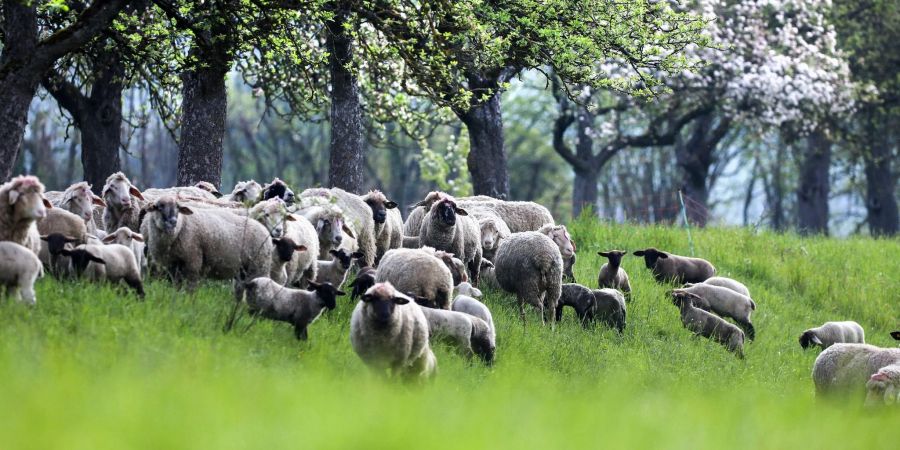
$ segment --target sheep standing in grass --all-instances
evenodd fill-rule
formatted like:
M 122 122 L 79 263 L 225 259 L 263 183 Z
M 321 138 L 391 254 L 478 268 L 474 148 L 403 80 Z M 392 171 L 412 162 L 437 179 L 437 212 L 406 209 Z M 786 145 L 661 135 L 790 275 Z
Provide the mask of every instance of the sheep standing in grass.
M 627 314 L 625 300 L 625 296 L 619 290 L 608 288 L 592 290 L 594 298 L 594 320 L 599 321 L 616 330 L 621 334 L 624 330 L 626 326 Z
M 145 247 L 144 237 L 139 233 L 137 233 L 126 227 L 122 227 L 108 235 L 102 239 L 103 243 L 108 244 L 115 243 L 129 247 L 132 251 L 138 266 L 142 273 L 145 273 L 147 268 L 147 261 L 144 255 Z
M 467 358 L 477 354 L 487 365 L 493 364 L 495 345 L 492 328 L 482 319 L 465 313 L 440 309 L 422 308 L 423 313 L 428 323 L 429 333 L 429 338 L 434 339 L 440 336 L 448 337 Z
M 845 321 L 841 322 L 827 322 L 819 327 L 807 329 L 803 332 L 799 338 L 799 342 L 802 348 L 806 349 L 813 346 L 818 346 L 823 350 L 837 343 L 865 343 L 865 334 L 863 328 L 857 323 L 853 321 Z
M 525 323 L 524 303 L 529 303 L 541 311 L 543 321 L 553 321 L 561 290 L 563 263 L 559 248 L 556 243 L 544 234 L 537 232 L 512 233 L 498 249 L 494 263 L 496 279 L 500 287 L 509 292 L 516 294 L 521 320 Z
M 739 358 L 743 359 L 744 334 L 739 328 L 712 314 L 693 306 L 693 301 L 700 298 L 695 294 L 677 289 L 673 294 L 673 303 L 679 307 L 682 322 L 684 327 L 696 334 L 713 340 L 723 345 L 730 351 L 734 352 Z
M 635 251 L 633 255 L 644 257 L 646 267 L 651 270 L 657 281 L 661 283 L 669 282 L 684 283 L 700 283 L 716 274 L 716 269 L 708 261 L 698 258 L 685 257 L 671 254 L 652 248 L 648 248 L 644 250 Z
M 477 221 L 481 234 L 482 258 L 493 259 L 497 249 L 502 241 L 511 234 L 510 229 L 499 215 L 493 210 L 487 207 L 473 205 L 466 209 L 470 216 Z
M 559 248 L 563 261 L 563 279 L 568 282 L 574 283 L 575 279 L 573 271 L 576 259 L 576 247 L 574 242 L 568 232 L 567 228 L 563 225 L 554 225 L 550 223 L 542 226 L 538 231 L 550 237 Z
M 348 285 L 352 288 L 351 295 L 351 300 L 355 300 L 360 297 L 371 287 L 376 283 L 376 270 L 373 268 L 368 266 L 364 266 L 357 271 L 356 278 Z
M 346 295 L 329 283 L 318 284 L 310 281 L 312 291 L 292 289 L 279 284 L 270 278 L 260 277 L 252 280 L 245 286 L 246 300 L 250 313 L 259 315 L 268 319 L 290 323 L 294 328 L 295 337 L 299 340 L 308 340 L 307 328 L 326 310 L 333 310 L 336 306 L 336 297 Z
M 262 192 L 262 186 L 254 180 L 250 180 L 246 181 L 237 182 L 230 195 L 224 197 L 226 200 L 240 203 L 253 203 L 257 201 Z
M 52 208 L 52 204 L 43 196 L 44 188 L 43 184 L 35 176 L 18 176 L 0 186 L 0 229 L 0 241 L 11 241 L 28 248 L 38 255 L 41 247 L 40 234 L 37 230 L 36 222 L 47 216 L 47 209 Z
M 376 240 L 376 252 L 375 263 L 377 264 L 387 251 L 396 248 L 400 248 L 402 244 L 402 231 L 403 223 L 401 215 L 396 203 L 388 199 L 381 191 L 373 190 L 361 198 L 371 209 L 374 222 L 374 232 Z
M 303 216 L 294 215 L 289 213 L 285 204 L 280 198 L 273 198 L 258 203 L 251 208 L 248 213 L 250 217 L 259 222 L 267 229 L 274 240 L 275 250 L 270 277 L 283 284 L 305 287 L 306 281 L 316 278 L 318 268 L 317 261 L 319 250 L 319 237 L 311 223 Z
M 38 255 L 40 260 L 50 271 L 55 276 L 63 275 L 66 271 L 66 262 L 57 251 L 55 255 L 50 250 L 49 236 L 55 234 L 73 238 L 70 242 L 76 245 L 86 243 L 89 235 L 84 220 L 80 217 L 68 211 L 58 208 L 47 210 L 47 216 L 36 223 L 41 242 L 41 246 Z
M 296 265 L 291 263 L 296 260 L 295 255 L 304 253 L 308 250 L 306 246 L 294 243 L 296 242 L 288 237 L 282 237 L 278 238 L 272 238 L 273 247 L 272 262 L 270 270 L 270 278 L 279 284 L 290 285 L 296 271 Z
M 376 282 L 389 282 L 399 291 L 412 293 L 417 296 L 432 300 L 439 308 L 446 309 L 450 308 L 453 289 L 453 277 L 451 271 L 443 261 L 436 256 L 434 248 L 425 248 L 421 249 L 394 249 L 387 252 L 376 271 Z
M 476 299 L 481 296 L 480 291 L 467 283 L 462 283 L 461 286 L 457 286 L 459 293 L 454 299 L 452 306 L 452 310 L 458 312 L 465 313 L 478 318 L 488 325 L 488 332 L 487 337 L 492 349 L 496 350 L 496 329 L 489 308 L 481 302 Z
M 358 250 L 365 255 L 361 260 L 364 265 L 373 266 L 376 254 L 375 224 L 371 209 L 360 196 L 350 193 L 338 188 L 324 189 L 306 189 L 300 196 L 304 200 L 311 198 L 323 199 L 334 204 L 340 208 L 351 231 L 347 232 L 358 241 Z
M 900 364 L 894 364 L 883 367 L 870 377 L 866 385 L 867 394 L 866 401 L 866 406 L 889 405 L 900 404 Z
M 881 368 L 900 363 L 900 348 L 883 348 L 866 344 L 849 344 L 837 343 L 822 351 L 815 360 L 812 376 L 818 396 L 826 396 L 838 394 L 861 394 L 872 375 L 878 372 Z
M 626 272 L 621 266 L 622 257 L 627 254 L 627 252 L 616 250 L 612 250 L 605 252 L 598 252 L 598 255 L 607 258 L 609 262 L 602 265 L 598 275 L 598 284 L 599 288 L 609 288 L 616 289 L 623 292 L 626 300 L 631 301 L 631 290 L 629 277 Z
M 568 306 L 573 308 L 578 319 L 583 327 L 587 327 L 590 322 L 593 321 L 594 303 L 594 296 L 591 289 L 581 285 L 572 283 L 566 283 L 561 286 L 561 292 L 559 300 L 555 310 L 556 321 L 561 321 L 564 306 Z
M 318 272 L 316 280 L 319 283 L 330 283 L 337 287 L 342 286 L 346 278 L 347 273 L 351 266 L 353 261 L 363 257 L 362 253 L 358 252 L 350 253 L 343 249 L 329 251 L 333 258 L 329 261 L 318 261 Z
M 435 374 L 437 362 L 430 346 L 428 322 L 421 308 L 409 297 L 395 289 L 390 282 L 375 284 L 362 295 L 351 316 L 350 337 L 352 348 L 365 364 L 380 372 L 390 371 L 394 375 L 410 378 L 428 378 Z
M 73 269 L 78 276 L 84 276 L 93 281 L 107 281 L 115 283 L 121 280 L 136 291 L 137 295 L 142 299 L 145 295 L 140 271 L 133 253 L 130 248 L 120 244 L 98 245 L 81 245 L 72 250 L 64 249 L 61 253 L 70 258 Z
M 755 330 L 750 317 L 752 312 L 757 308 L 753 300 L 730 289 L 702 283 L 698 283 L 682 289 L 677 289 L 672 292 L 679 291 L 690 292 L 698 296 L 693 302 L 693 306 L 704 310 L 713 312 L 721 317 L 732 318 L 745 332 L 747 337 L 752 341 L 755 337 Z
M 423 220 L 419 236 L 421 245 L 452 253 L 466 264 L 473 284 L 477 286 L 481 263 L 482 254 L 480 230 L 476 222 L 468 216 L 467 211 L 458 207 L 452 197 L 445 196 L 433 204 Z
M 51 233 L 40 237 L 43 242 L 41 252 L 48 252 L 49 263 L 44 260 L 43 256 L 39 258 L 44 266 L 49 267 L 50 273 L 58 278 L 62 278 L 71 274 L 71 265 L 68 257 L 62 255 L 62 250 L 66 249 L 70 250 L 80 243 L 78 239 L 58 233 Z
M 18 301 L 34 305 L 36 301 L 34 285 L 36 279 L 43 276 L 43 266 L 35 253 L 23 246 L 9 241 L 1 241 L 0 246 L 0 282 L 5 288 L 5 296 L 16 296 Z
M 140 211 L 145 204 L 145 200 L 141 191 L 131 184 L 130 180 L 120 171 L 108 177 L 101 194 L 106 205 L 103 217 L 103 230 L 115 230 L 123 226 L 127 227 L 136 232 L 140 232 Z

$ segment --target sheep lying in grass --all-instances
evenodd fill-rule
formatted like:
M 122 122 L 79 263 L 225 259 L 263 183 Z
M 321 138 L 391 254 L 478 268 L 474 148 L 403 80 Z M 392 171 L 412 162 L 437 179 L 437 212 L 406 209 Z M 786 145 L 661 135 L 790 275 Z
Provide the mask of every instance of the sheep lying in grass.
M 225 196 L 225 200 L 242 203 L 253 203 L 258 200 L 262 192 L 262 186 L 254 180 L 237 182 L 232 192 L 227 196 Z
M 822 351 L 815 360 L 812 376 L 818 396 L 830 396 L 840 394 L 860 395 L 873 374 L 882 368 L 891 365 L 900 363 L 900 348 L 883 348 L 866 344 L 851 344 L 837 343 Z
M 147 262 L 144 255 L 145 251 L 145 245 L 143 236 L 126 227 L 122 227 L 103 238 L 102 242 L 107 244 L 114 243 L 120 244 L 130 248 L 136 260 L 138 266 L 142 273 L 146 272 L 147 266 Z
M 694 307 L 692 303 L 700 298 L 695 294 L 681 290 L 677 290 L 673 294 L 673 304 L 679 307 L 681 320 L 685 328 L 700 336 L 709 338 L 721 344 L 734 353 L 740 358 L 744 358 L 743 350 L 744 334 L 739 328 L 716 316 L 701 309 Z
M 52 204 L 43 196 L 44 188 L 43 184 L 34 176 L 18 176 L 0 186 L 0 205 L 4 205 L 0 212 L 0 241 L 11 241 L 28 248 L 38 255 L 41 247 L 40 238 L 35 222 L 47 216 L 47 209 L 52 209 Z
M 108 245 L 81 245 L 72 250 L 64 249 L 61 254 L 69 257 L 75 273 L 79 276 L 84 276 L 93 281 L 108 281 L 114 283 L 122 280 L 135 291 L 140 299 L 145 296 L 140 270 L 131 249 L 123 245 L 117 244 Z
M 436 256 L 433 248 L 426 247 L 421 249 L 394 249 L 387 252 L 376 271 L 376 282 L 389 282 L 399 291 L 412 293 L 417 296 L 431 300 L 440 308 L 449 310 L 452 297 L 453 287 L 453 277 L 451 271 L 443 261 Z
M 481 239 L 480 230 L 476 222 L 468 216 L 468 212 L 458 207 L 452 197 L 445 196 L 432 205 L 425 217 L 420 232 L 419 238 L 421 246 L 429 246 L 439 250 L 451 253 L 461 260 L 466 265 L 473 284 L 477 286 L 482 256 Z
M 387 371 L 394 375 L 409 378 L 429 378 L 435 374 L 437 362 L 430 346 L 428 322 L 421 308 L 409 297 L 398 291 L 388 282 L 375 284 L 362 295 L 351 316 L 350 337 L 352 347 L 357 355 L 370 367 L 383 373 Z
M 865 336 L 863 328 L 857 323 L 853 321 L 845 321 L 841 322 L 827 322 L 819 327 L 807 329 L 803 332 L 799 338 L 799 342 L 802 348 L 806 349 L 813 346 L 818 346 L 823 350 L 837 343 L 865 343 Z
M 376 251 L 375 264 L 377 265 L 380 260 L 387 251 L 402 246 L 402 233 L 403 221 L 396 202 L 390 200 L 380 191 L 374 190 L 361 197 L 362 199 L 371 209 L 374 222 L 374 231 L 376 242 Z
M 294 328 L 295 337 L 300 340 L 308 340 L 307 328 L 326 310 L 333 310 L 336 306 L 336 297 L 346 295 L 329 283 L 320 283 L 310 282 L 311 291 L 292 289 L 279 284 L 270 278 L 260 277 L 252 280 L 245 285 L 246 300 L 250 313 L 255 314 L 268 319 L 290 323 Z
M 428 324 L 430 339 L 442 336 L 449 338 L 466 357 L 470 357 L 474 354 L 479 356 L 488 366 L 493 364 L 495 348 L 494 335 L 492 328 L 483 320 L 467 313 L 428 308 L 421 308 Z
M 886 405 L 891 405 L 900 404 L 900 364 L 893 364 L 881 368 L 874 374 L 870 378 L 866 385 L 867 394 L 866 403 L 867 406 Z
M 615 289 L 607 288 L 592 290 L 594 298 L 594 306 L 593 313 L 594 319 L 603 323 L 607 326 L 616 330 L 621 334 L 624 330 L 626 326 L 627 314 L 626 310 L 625 297 L 622 292 Z
M 622 257 L 627 254 L 627 252 L 616 250 L 612 250 L 605 252 L 598 252 L 598 255 L 607 258 L 610 262 L 602 264 L 598 276 L 598 284 L 599 288 L 609 288 L 616 289 L 623 292 L 627 301 L 631 300 L 631 290 L 629 277 L 626 272 L 621 266 Z
M 359 252 L 349 253 L 342 248 L 337 250 L 331 250 L 332 259 L 328 261 L 318 261 L 318 273 L 316 281 L 320 283 L 328 282 L 337 287 L 342 286 L 346 278 L 346 275 L 353 261 L 361 258 L 365 255 Z
M 700 283 L 716 274 L 716 269 L 708 261 L 698 258 L 685 257 L 671 254 L 652 248 L 648 248 L 644 250 L 635 251 L 633 255 L 644 257 L 646 267 L 651 270 L 657 281 L 661 283 L 669 282 L 684 283 Z
M 43 267 L 36 254 L 26 247 L 10 241 L 0 241 L 0 282 L 5 288 L 5 295 L 16 297 L 18 301 L 32 305 L 36 303 L 34 288 L 34 283 L 36 279 L 43 276 Z
M 124 226 L 140 233 L 140 212 L 146 202 L 141 191 L 131 184 L 130 180 L 121 171 L 108 176 L 101 195 L 107 206 L 106 206 L 103 217 L 103 230 L 114 230 Z
M 541 311 L 543 322 L 550 321 L 553 325 L 555 313 L 561 290 L 563 261 L 557 244 L 546 235 L 538 232 L 512 233 L 498 249 L 494 263 L 496 279 L 500 287 L 509 292 L 516 294 L 521 318 L 524 326 L 525 320 L 524 303 L 529 303 Z
M 712 312 L 720 316 L 733 319 L 745 332 L 747 337 L 752 341 L 755 337 L 755 329 L 751 320 L 751 314 L 756 308 L 755 302 L 751 299 L 727 288 L 701 283 L 697 283 L 685 288 L 673 290 L 678 291 L 690 292 L 699 296 L 692 302 L 695 307 Z

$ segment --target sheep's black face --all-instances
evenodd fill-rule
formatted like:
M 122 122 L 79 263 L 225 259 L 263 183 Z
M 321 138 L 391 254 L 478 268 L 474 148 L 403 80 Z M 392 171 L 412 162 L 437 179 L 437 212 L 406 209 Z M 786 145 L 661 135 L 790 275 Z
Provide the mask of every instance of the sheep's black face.
M 344 292 L 339 290 L 326 281 L 325 283 L 319 284 L 310 283 L 314 290 L 322 300 L 328 310 L 333 310 L 336 306 L 336 297 L 346 295 Z
M 86 250 L 84 249 L 76 249 L 72 250 L 62 250 L 60 253 L 71 258 L 72 265 L 75 270 L 76 274 L 81 275 L 86 269 L 88 265 L 93 262 L 100 264 L 105 264 L 105 261 L 100 258 L 95 256 Z
M 473 331 L 473 335 L 470 341 L 474 353 L 480 357 L 487 365 L 492 366 L 494 359 L 495 348 L 491 343 L 489 339 L 477 336 Z
M 48 250 L 51 255 L 59 255 L 65 247 L 66 243 L 72 243 L 77 241 L 77 239 L 69 237 L 59 233 L 52 233 L 46 236 L 42 236 L 41 239 L 46 241 L 48 244 Z
M 894 338 L 894 339 L 900 341 L 900 331 L 894 331 L 889 334 Z
M 374 223 L 381 224 L 385 223 L 387 214 L 387 209 L 384 203 L 371 199 L 367 199 L 366 202 L 368 206 L 372 209 Z
M 275 251 L 280 261 L 287 262 L 291 260 L 293 256 L 293 254 L 296 250 L 297 246 L 294 241 L 289 238 L 283 237 L 285 238 L 277 238 L 272 240 L 275 247 Z
M 437 210 L 436 213 L 441 222 L 447 226 L 454 226 L 456 222 L 456 214 L 455 207 L 451 203 L 447 202 L 441 202 L 436 205 Z
M 812 341 L 812 332 L 806 331 L 799 337 L 799 341 L 801 348 L 806 349 L 810 348 L 814 345 Z
M 279 198 L 288 204 L 292 204 L 295 196 L 292 190 L 287 187 L 286 185 L 281 182 L 275 182 L 266 188 L 263 192 L 263 200 L 268 200 L 274 198 Z
M 395 307 L 395 305 L 393 301 L 389 299 L 374 299 L 369 302 L 374 322 L 378 328 L 386 328 L 390 323 Z
M 613 251 L 605 252 L 598 252 L 599 255 L 608 258 L 610 266 L 619 267 L 621 264 L 622 258 L 626 253 L 621 251 L 617 251 Z
M 644 256 L 645 264 L 648 269 L 654 269 L 659 259 L 663 259 L 668 258 L 668 255 L 665 253 L 652 248 L 648 249 L 634 252 L 634 256 Z
M 370 288 L 375 285 L 375 280 L 374 271 L 360 271 L 355 280 L 351 282 L 349 286 L 352 287 L 351 295 L 351 299 L 355 300 L 361 296 Z

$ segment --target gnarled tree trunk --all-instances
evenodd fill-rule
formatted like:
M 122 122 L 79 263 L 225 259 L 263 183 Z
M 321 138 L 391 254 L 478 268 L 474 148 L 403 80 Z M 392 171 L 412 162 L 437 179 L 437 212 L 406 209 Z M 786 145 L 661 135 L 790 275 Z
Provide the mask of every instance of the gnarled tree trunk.
M 329 54 L 329 69 L 331 80 L 331 134 L 329 184 L 360 195 L 364 189 L 364 163 L 366 150 L 363 135 L 362 113 L 358 80 L 351 68 L 353 39 L 344 28 L 348 12 L 336 10 L 334 19 L 326 24 L 326 43 Z
M 466 162 L 472 179 L 474 194 L 479 195 L 487 195 L 505 200 L 509 194 L 509 181 L 503 127 L 501 105 L 501 94 L 499 90 L 500 76 L 488 77 L 473 74 L 469 76 L 470 88 L 492 90 L 493 94 L 487 101 L 473 105 L 468 111 L 458 111 L 457 115 L 466 126 L 469 135 L 470 149 Z
M 871 236 L 892 236 L 897 234 L 900 229 L 897 200 L 895 196 L 897 182 L 897 178 L 892 169 L 892 158 L 890 134 L 880 127 L 870 126 L 868 135 L 870 139 L 870 145 L 863 157 L 864 161 L 866 178 L 866 197 L 867 219 Z
M 713 113 L 707 113 L 699 116 L 687 141 L 678 140 L 675 146 L 676 160 L 681 172 L 681 189 L 684 196 L 688 220 L 701 227 L 705 226 L 708 221 L 708 207 L 709 189 L 708 180 L 710 168 L 716 159 L 715 152 L 718 145 L 730 129 L 731 119 L 727 117 L 721 117 L 717 119 Z
M 797 191 L 797 223 L 798 231 L 802 234 L 828 234 L 828 205 L 830 185 L 829 171 L 830 167 L 832 142 L 824 130 L 816 129 L 806 139 L 806 146 L 800 146 L 802 152 L 799 179 L 799 185 Z

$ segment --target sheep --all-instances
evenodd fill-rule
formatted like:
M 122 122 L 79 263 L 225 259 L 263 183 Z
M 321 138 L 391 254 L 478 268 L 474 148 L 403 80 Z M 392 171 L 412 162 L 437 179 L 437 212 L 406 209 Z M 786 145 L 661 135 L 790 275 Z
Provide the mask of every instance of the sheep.
M 307 250 L 293 253 L 291 260 L 286 262 L 285 268 L 288 279 L 285 283 L 303 288 L 307 285 L 308 280 L 316 280 L 318 269 L 319 240 L 315 227 L 303 216 L 291 215 L 286 218 L 285 224 L 284 237 L 290 239 L 299 246 L 304 246 Z
M 817 396 L 830 396 L 838 394 L 861 394 L 871 376 L 884 367 L 900 363 L 900 348 L 882 348 L 867 344 L 837 343 L 822 351 L 815 360 L 812 376 L 816 389 Z
M 160 188 L 150 188 L 146 189 L 141 192 L 146 201 L 151 202 L 164 196 L 171 196 L 189 198 L 200 200 L 216 201 L 218 197 L 209 190 L 195 186 L 178 186 L 180 187 Z
M 508 201 L 496 199 L 485 196 L 476 196 L 472 197 L 464 197 L 459 199 L 463 208 L 478 204 L 488 206 L 497 212 L 507 225 L 511 232 L 537 231 L 545 224 L 553 224 L 555 221 L 548 209 L 541 205 L 534 202 L 524 201 Z
M 85 276 L 94 281 L 106 280 L 114 283 L 122 280 L 136 292 L 139 298 L 143 299 L 145 295 L 140 271 L 131 248 L 118 244 L 101 245 L 83 244 L 71 250 L 63 249 L 61 253 L 70 258 L 76 276 Z
M 421 308 L 427 321 L 429 330 L 429 338 L 432 339 L 440 335 L 445 336 L 455 343 L 458 348 L 466 357 L 470 357 L 474 354 L 479 356 L 486 364 L 492 365 L 495 351 L 495 343 L 492 330 L 485 321 L 477 317 L 461 312 L 449 311 L 441 309 Z
M 396 203 L 388 199 L 381 191 L 373 190 L 362 196 L 362 200 L 371 208 L 374 222 L 374 231 L 376 242 L 376 252 L 375 263 L 376 265 L 388 250 L 401 247 L 402 243 L 402 231 L 403 223 L 401 215 Z
M 348 285 L 352 288 L 351 295 L 351 299 L 355 301 L 356 299 L 360 297 L 371 287 L 375 284 L 376 274 L 376 270 L 369 266 L 364 266 L 357 271 L 356 278 Z
M 549 223 L 543 225 L 538 231 L 550 237 L 558 246 L 564 262 L 563 271 L 563 279 L 574 284 L 575 280 L 573 270 L 576 259 L 576 247 L 574 242 L 568 232 L 567 228 L 563 225 L 556 225 Z
M 37 222 L 37 229 L 41 243 L 40 249 L 38 254 L 39 258 L 45 266 L 51 269 L 51 273 L 57 276 L 62 275 L 65 271 L 65 265 L 62 265 L 58 253 L 55 255 L 50 252 L 48 239 L 44 239 L 51 234 L 59 234 L 64 236 L 73 238 L 72 244 L 81 244 L 86 243 L 88 234 L 86 225 L 83 218 L 60 208 L 54 208 L 47 211 L 47 216 Z
M 341 209 L 344 218 L 351 231 L 344 230 L 358 241 L 358 250 L 365 255 L 361 260 L 364 265 L 374 266 L 374 262 L 377 252 L 375 234 L 375 224 L 371 209 L 360 196 L 350 193 L 338 188 L 324 189 L 306 189 L 300 196 L 305 201 L 309 198 L 323 200 L 333 203 Z
M 194 287 L 202 275 L 216 279 L 232 279 L 242 274 L 248 280 L 270 274 L 273 246 L 266 228 L 257 221 L 225 211 L 206 209 L 194 209 L 181 205 L 172 197 L 163 197 L 147 208 L 148 215 L 144 223 L 144 235 L 148 243 L 148 254 L 150 261 L 167 271 L 176 282 L 188 281 L 190 289 Z
M 495 289 L 500 287 L 496 277 L 495 268 L 494 264 L 490 260 L 482 259 L 482 263 L 480 271 L 480 286 L 485 287 L 495 288 Z
M 525 324 L 525 313 L 524 306 L 526 302 L 542 311 L 542 321 L 550 320 L 552 322 L 561 291 L 563 262 L 558 246 L 547 235 L 537 232 L 512 233 L 503 243 L 497 251 L 494 263 L 494 273 L 499 286 L 509 292 L 516 294 L 521 318 Z
M 34 289 L 34 284 L 36 279 L 43 276 L 43 266 L 35 253 L 28 248 L 14 242 L 2 241 L 0 245 L 0 284 L 5 286 L 5 295 L 10 296 L 15 295 L 18 301 L 33 305 L 37 304 Z
M 205 181 L 200 181 L 196 183 L 195 182 L 194 187 L 208 192 L 218 199 L 223 197 L 223 195 L 212 183 Z
M 262 192 L 262 186 L 254 180 L 250 180 L 246 181 L 237 182 L 230 195 L 225 196 L 225 200 L 242 203 L 253 203 L 259 198 Z
M 608 326 L 615 329 L 621 334 L 625 329 L 627 322 L 627 314 L 624 294 L 618 290 L 610 288 L 597 289 L 591 291 L 594 296 L 594 319 L 602 322 Z
M 473 284 L 477 286 L 481 263 L 482 254 L 480 230 L 475 221 L 468 217 L 468 213 L 463 209 L 458 207 L 452 197 L 445 196 L 433 204 L 423 220 L 422 226 L 419 237 L 421 245 L 452 253 L 466 264 Z
M 294 326 L 294 336 L 299 340 L 308 340 L 307 328 L 326 310 L 333 310 L 336 306 L 336 297 L 346 294 L 329 283 L 322 283 L 310 282 L 311 291 L 294 289 L 284 286 L 269 278 L 260 277 L 252 280 L 245 285 L 246 300 L 250 313 L 272 320 L 286 322 Z
M 411 298 L 396 290 L 390 282 L 381 282 L 375 284 L 362 295 L 351 316 L 350 335 L 351 345 L 356 354 L 370 367 L 383 373 L 387 370 L 395 375 L 411 378 L 429 378 L 435 374 L 437 361 L 430 347 L 428 322 L 421 308 Z M 391 250 L 384 256 L 387 258 L 395 250 Z
M 292 239 L 288 237 L 282 237 L 278 238 L 272 238 L 273 247 L 272 260 L 270 271 L 270 278 L 278 283 L 287 285 L 292 281 L 296 272 L 296 265 L 291 264 L 295 259 L 295 254 L 301 254 L 307 252 L 307 247 L 297 243 Z
M 147 268 L 147 261 L 144 255 L 145 251 L 145 246 L 144 237 L 139 233 L 137 233 L 126 227 L 121 227 L 100 240 L 102 243 L 107 244 L 115 243 L 129 247 L 132 251 L 139 269 L 144 273 Z
M 359 259 L 363 257 L 362 253 L 358 252 L 349 253 L 342 248 L 337 250 L 329 250 L 333 258 L 329 261 L 318 261 L 318 273 L 316 281 L 320 283 L 327 282 L 338 287 L 342 286 L 346 278 L 346 275 L 354 259 Z
M 703 283 L 716 286 L 725 287 L 748 297 L 751 297 L 750 292 L 746 285 L 736 280 L 725 277 L 716 276 L 706 279 Z
M 312 206 L 304 206 L 296 210 L 296 214 L 303 217 L 312 224 L 317 235 L 318 245 L 318 253 L 317 258 L 322 259 L 328 258 L 330 250 L 340 248 L 345 237 L 355 237 L 354 233 L 345 222 L 343 212 L 340 208 L 332 204 L 326 203 Z
M 376 271 L 376 282 L 389 282 L 401 292 L 410 292 L 417 296 L 432 300 L 440 309 L 449 309 L 453 290 L 453 276 L 446 264 L 436 255 L 434 248 L 424 248 L 422 249 L 393 249 L 386 253 Z
M 481 234 L 482 257 L 490 259 L 494 258 L 496 251 L 502 240 L 509 236 L 511 232 L 509 228 L 500 216 L 493 209 L 483 206 L 472 205 L 466 209 L 470 216 L 477 221 Z
M 107 206 L 103 215 L 103 229 L 112 230 L 125 226 L 136 232 L 140 232 L 140 212 L 146 203 L 142 193 L 139 189 L 132 185 L 128 178 L 121 172 L 116 172 L 108 177 L 103 188 L 101 195 Z
M 432 191 L 421 201 L 412 206 L 412 210 L 403 226 L 403 236 L 418 237 L 420 233 L 421 227 L 425 216 L 435 202 L 445 197 L 447 195 L 436 191 Z
M 870 377 L 866 385 L 867 395 L 865 404 L 868 406 L 876 406 L 881 404 L 892 405 L 900 403 L 900 364 L 894 364 L 883 367 Z
M 865 336 L 863 328 L 857 323 L 853 321 L 844 321 L 842 322 L 827 322 L 819 327 L 807 329 L 799 336 L 799 342 L 802 348 L 806 349 L 815 345 L 820 347 L 823 350 L 837 343 L 865 343 Z
M 48 192 L 45 196 L 50 200 L 54 207 L 66 210 L 80 217 L 84 220 L 88 233 L 95 234 L 100 223 L 94 218 L 95 207 L 105 208 L 106 204 L 103 199 L 92 192 L 92 186 L 88 183 L 83 181 L 70 186 L 63 192 Z
M 488 334 L 487 336 L 492 348 L 496 350 L 496 329 L 489 308 L 484 304 L 476 299 L 474 293 L 472 295 L 461 293 L 453 300 L 452 311 L 465 313 L 478 318 L 485 322 L 488 327 Z M 460 290 L 460 292 L 465 292 L 465 290 Z M 477 295 L 480 296 L 480 290 Z
M 285 204 L 280 198 L 272 198 L 274 199 L 265 200 L 258 203 L 251 208 L 248 213 L 249 217 L 259 222 L 266 227 L 270 234 L 274 238 L 281 238 L 284 234 L 287 222 L 296 220 L 296 218 L 289 213 Z
M 715 315 L 695 307 L 693 302 L 701 298 L 696 294 L 677 289 L 673 296 L 673 304 L 679 307 L 681 319 L 683 326 L 697 335 L 712 339 L 726 347 L 729 351 L 734 352 L 739 358 L 744 359 L 743 347 L 744 341 L 744 333 L 736 326 Z
M 453 278 L 453 284 L 458 285 L 469 280 L 467 274 L 465 264 L 458 258 L 457 258 L 451 253 L 434 249 L 430 247 L 423 247 L 422 249 L 430 251 L 434 250 L 434 255 L 440 259 L 449 269 Z
M 44 188 L 43 184 L 35 176 L 18 176 L 0 186 L 0 204 L 2 208 L 0 212 L 0 241 L 9 241 L 14 242 L 32 250 L 36 256 L 39 254 L 41 245 L 38 231 L 35 223 L 47 216 L 47 210 L 53 208 L 51 203 L 43 196 Z
M 564 306 L 569 306 L 574 309 L 576 315 L 583 327 L 587 327 L 589 323 L 593 320 L 594 302 L 594 296 L 591 289 L 581 285 L 572 283 L 566 283 L 561 286 L 560 296 L 555 311 L 555 318 L 557 322 L 561 320 Z
M 457 284 L 455 288 L 458 296 L 466 296 L 474 298 L 481 298 L 483 294 L 481 290 L 471 285 L 471 283 L 465 281 Z
M 651 270 L 657 281 L 661 283 L 672 281 L 679 283 L 700 283 L 716 274 L 716 270 L 713 265 L 704 259 L 680 256 L 671 254 L 652 248 L 648 248 L 644 250 L 634 251 L 634 255 L 644 257 L 646 267 Z
M 727 288 L 700 283 L 684 288 L 675 290 L 690 292 L 700 297 L 693 301 L 693 305 L 698 308 L 715 313 L 721 317 L 732 318 L 745 332 L 748 339 L 755 340 L 755 330 L 750 317 L 751 313 L 757 308 L 755 302 L 751 299 Z
M 44 266 L 48 266 L 53 275 L 60 278 L 70 274 L 70 266 L 69 259 L 62 254 L 62 249 L 70 249 L 74 248 L 74 244 L 80 243 L 78 239 L 58 233 L 50 233 L 39 238 L 46 243 L 46 247 L 42 243 L 42 254 L 45 247 L 48 255 L 48 262 L 43 260 L 43 256 L 39 258 L 42 262 Z
M 257 201 L 263 201 L 278 198 L 282 200 L 288 205 L 293 204 L 295 196 L 294 192 L 290 189 L 284 181 L 276 177 L 272 181 L 272 182 L 263 186 L 261 192 Z
M 604 252 L 598 252 L 598 255 L 607 258 L 610 262 L 602 264 L 598 276 L 598 284 L 599 288 L 609 288 L 616 289 L 623 292 L 627 302 L 631 300 L 631 290 L 629 277 L 626 272 L 621 266 L 622 257 L 628 253 L 624 251 L 614 250 Z

